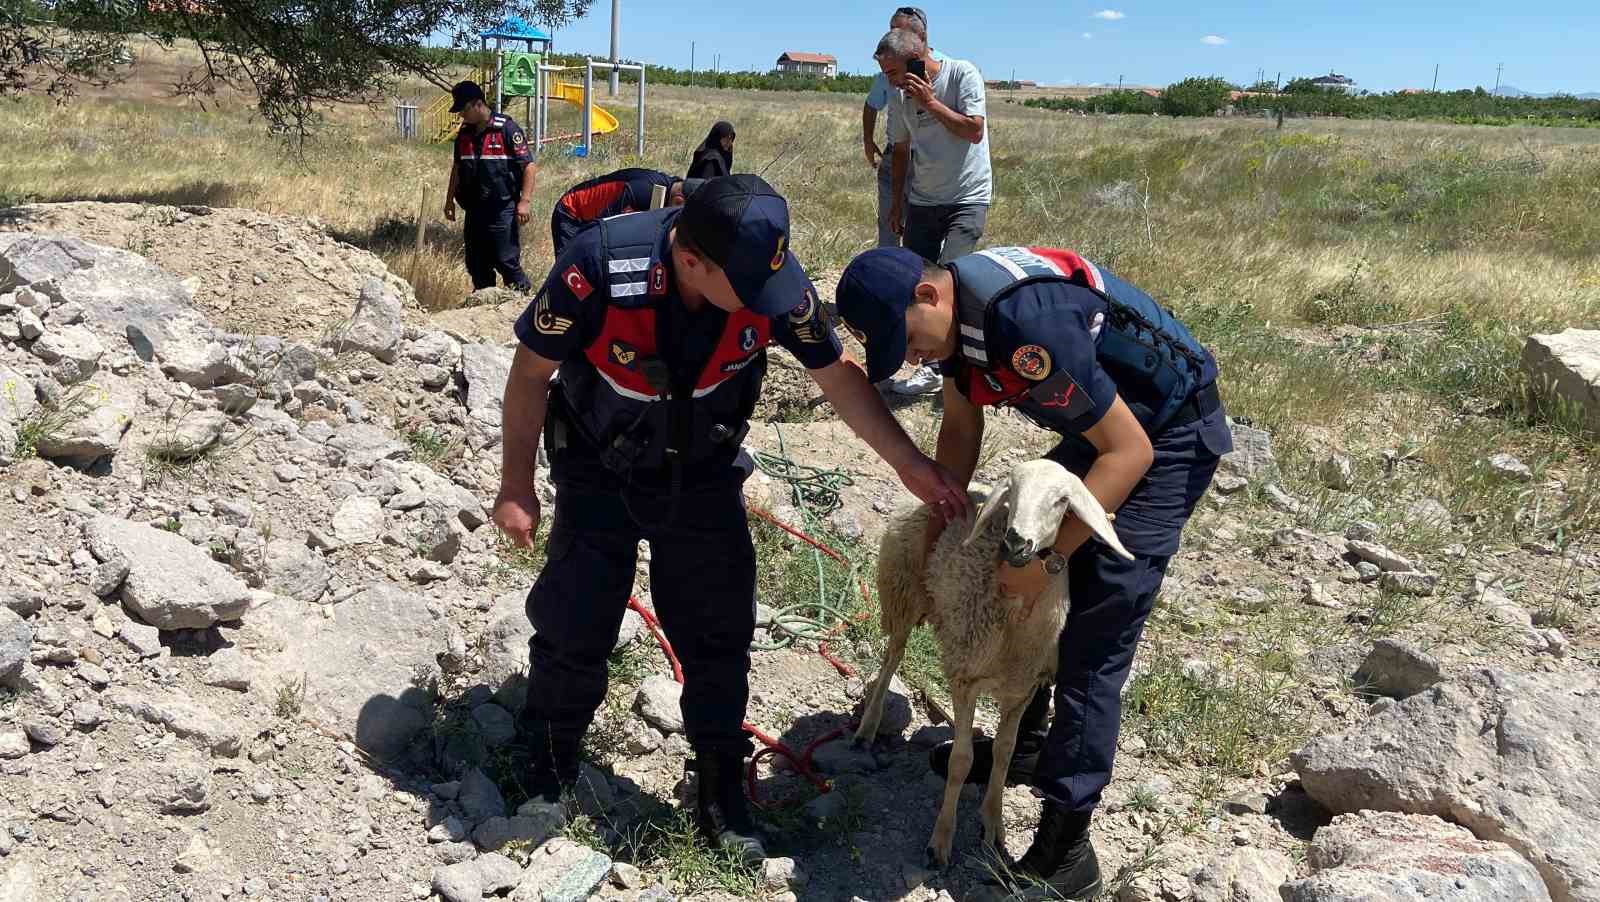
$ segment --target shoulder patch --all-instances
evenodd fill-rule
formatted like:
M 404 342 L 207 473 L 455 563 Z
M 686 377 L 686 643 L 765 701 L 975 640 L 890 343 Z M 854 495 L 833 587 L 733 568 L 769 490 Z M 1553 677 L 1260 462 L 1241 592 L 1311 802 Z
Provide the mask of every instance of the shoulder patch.
M 579 301 L 586 300 L 594 290 L 577 265 L 572 264 L 563 273 L 562 277 L 563 281 Z
M 1046 349 L 1036 343 L 1020 346 L 1013 355 L 1011 361 L 1012 368 L 1020 375 L 1032 381 L 1042 381 L 1050 374 L 1052 365 L 1051 357 Z
M 554 336 L 564 335 L 572 326 L 575 321 L 571 318 L 557 315 L 551 308 L 548 294 L 543 294 L 539 299 L 535 309 L 534 324 L 537 331 L 542 334 Z
M 1065 370 L 1059 371 L 1029 391 L 1029 398 L 1043 407 L 1064 410 L 1067 417 L 1074 419 L 1092 412 L 1094 404 L 1087 394 Z

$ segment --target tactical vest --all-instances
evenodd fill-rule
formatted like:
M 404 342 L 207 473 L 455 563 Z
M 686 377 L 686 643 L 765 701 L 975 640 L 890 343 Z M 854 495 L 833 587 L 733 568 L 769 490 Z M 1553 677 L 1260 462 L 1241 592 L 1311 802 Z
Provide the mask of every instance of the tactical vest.
M 606 305 L 603 325 L 580 359 L 564 363 L 559 372 L 566 417 L 599 453 L 603 464 L 617 473 L 663 469 L 672 464 L 691 465 L 736 455 L 754 409 L 766 367 L 765 349 L 770 339 L 770 319 L 745 310 L 729 313 L 712 354 L 699 373 L 671 373 L 659 352 L 666 339 L 660 305 L 677 302 L 664 264 L 653 256 L 678 208 L 601 219 L 601 282 L 595 289 Z
M 979 378 L 964 379 L 964 392 L 978 405 L 1012 404 L 1037 419 L 1029 408 L 1061 406 L 1032 396 L 1041 386 L 1014 373 L 1003 360 L 989 360 L 986 341 L 995 304 L 1023 286 L 1044 281 L 1066 281 L 1089 289 L 1105 301 L 1106 309 L 1091 320 L 1089 337 L 1097 344 L 1096 360 L 1118 386 L 1120 395 L 1149 435 L 1155 436 L 1196 389 L 1215 379 L 1215 364 L 1207 350 L 1172 314 L 1143 292 L 1071 251 L 1045 248 L 998 247 L 986 249 L 951 261 L 957 277 L 960 353 Z

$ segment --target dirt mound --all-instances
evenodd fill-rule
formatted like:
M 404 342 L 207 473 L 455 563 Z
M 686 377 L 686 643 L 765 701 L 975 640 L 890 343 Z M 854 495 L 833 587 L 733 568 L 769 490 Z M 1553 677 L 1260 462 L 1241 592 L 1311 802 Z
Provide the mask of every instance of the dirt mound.
M 316 339 L 349 314 L 350 302 L 369 278 L 383 279 L 401 296 L 409 320 L 418 307 L 410 284 L 390 272 L 379 257 L 336 238 L 315 218 L 275 215 L 247 209 L 90 202 L 29 204 L 0 211 L 0 231 L 69 233 L 90 242 L 136 252 L 184 280 L 193 291 L 195 306 L 222 328 L 245 334 L 275 335 L 302 340 Z

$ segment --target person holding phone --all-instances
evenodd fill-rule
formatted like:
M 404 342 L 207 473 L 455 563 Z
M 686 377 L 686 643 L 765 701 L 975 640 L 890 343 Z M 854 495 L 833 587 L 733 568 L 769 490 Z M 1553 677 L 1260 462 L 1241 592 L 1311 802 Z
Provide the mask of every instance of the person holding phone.
M 911 28 L 895 28 L 883 36 L 874 54 L 886 79 L 899 90 L 892 93 L 887 107 L 889 140 L 894 146 L 891 178 L 894 198 L 890 224 L 898 228 L 903 211 L 902 245 L 932 263 L 942 264 L 975 251 L 985 228 L 988 209 L 992 201 L 992 178 L 986 120 L 986 98 L 983 78 L 975 65 L 965 60 L 934 57 L 924 37 Z M 913 171 L 908 164 L 913 153 L 917 162 Z

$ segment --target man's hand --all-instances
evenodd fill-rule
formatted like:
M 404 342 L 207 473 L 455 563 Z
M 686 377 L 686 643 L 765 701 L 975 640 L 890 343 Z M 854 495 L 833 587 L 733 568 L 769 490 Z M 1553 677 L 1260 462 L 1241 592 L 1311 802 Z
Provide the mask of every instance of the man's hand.
M 453 198 L 447 198 L 444 207 L 444 215 L 447 220 L 453 222 L 456 220 L 456 204 Z
M 917 459 L 897 470 L 897 474 L 908 490 L 939 513 L 946 522 L 964 518 L 971 514 L 971 506 L 963 484 L 951 471 L 927 457 L 919 455 Z
M 516 216 L 519 224 L 525 224 L 529 222 L 531 208 L 530 203 L 526 200 L 521 200 L 516 205 Z
M 869 140 L 865 142 L 864 149 L 866 160 L 870 168 L 876 170 L 880 165 L 883 154 L 882 151 L 875 142 Z
M 902 201 L 898 197 L 891 203 L 890 218 L 890 227 L 893 233 L 898 236 L 903 236 L 904 222 L 904 206 Z
M 904 77 L 901 88 L 906 95 L 915 100 L 925 108 L 934 100 L 933 88 L 929 82 L 911 73 L 907 73 Z
M 495 502 L 493 512 L 494 523 L 512 542 L 514 546 L 531 549 L 540 521 L 540 504 L 534 492 L 512 493 L 502 489 Z
M 999 596 L 1014 596 L 1021 599 L 1023 606 L 1012 614 L 1013 623 L 1025 620 L 1032 612 L 1040 596 L 1049 584 L 1050 576 L 1045 569 L 1043 561 L 1036 559 L 1021 568 L 1014 567 L 1004 560 L 999 563 L 998 570 Z

